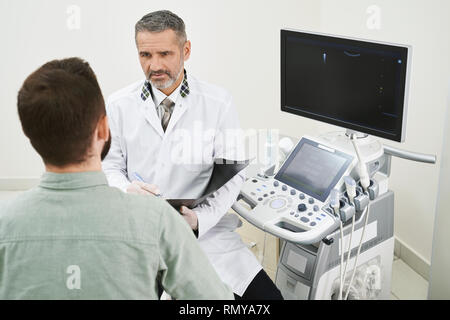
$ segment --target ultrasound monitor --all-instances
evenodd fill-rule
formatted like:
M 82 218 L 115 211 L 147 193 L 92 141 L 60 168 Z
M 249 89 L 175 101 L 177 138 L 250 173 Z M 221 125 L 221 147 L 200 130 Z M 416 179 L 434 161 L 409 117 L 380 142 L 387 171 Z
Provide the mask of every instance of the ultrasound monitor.
M 407 46 L 382 43 L 290 30 L 281 30 L 281 110 L 287 112 L 346 128 L 352 130 L 400 142 L 405 139 L 408 79 L 408 65 L 410 61 L 411 48 Z

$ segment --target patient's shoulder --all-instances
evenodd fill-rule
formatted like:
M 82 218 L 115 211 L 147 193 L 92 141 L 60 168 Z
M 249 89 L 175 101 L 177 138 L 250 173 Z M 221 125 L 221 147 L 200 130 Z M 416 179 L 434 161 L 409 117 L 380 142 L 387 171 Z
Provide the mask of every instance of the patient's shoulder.
M 146 195 L 138 194 L 126 193 L 114 187 L 115 191 L 115 197 L 120 198 L 120 200 L 125 207 L 129 208 L 129 213 L 138 219 L 149 221 L 153 224 L 159 223 L 161 221 L 160 217 L 168 212 L 172 211 L 172 214 L 174 210 L 166 201 L 161 198 L 156 197 L 152 195 Z
M 40 203 L 40 199 L 36 196 L 38 193 L 36 187 L 31 189 L 20 193 L 18 195 L 8 200 L 0 202 L 0 237 L 8 234 L 14 231 L 14 227 L 21 221 L 28 221 L 33 219 L 36 217 L 35 213 Z M 32 228 L 34 223 L 30 222 L 30 228 Z

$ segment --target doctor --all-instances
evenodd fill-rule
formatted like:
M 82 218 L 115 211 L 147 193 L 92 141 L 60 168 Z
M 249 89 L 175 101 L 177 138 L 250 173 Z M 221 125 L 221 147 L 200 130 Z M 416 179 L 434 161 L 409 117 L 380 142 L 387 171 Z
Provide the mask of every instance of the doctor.
M 221 88 L 196 79 L 184 69 L 184 62 L 190 57 L 191 43 L 187 39 L 183 20 L 169 11 L 157 11 L 144 16 L 135 26 L 135 37 L 140 63 L 146 78 L 115 93 L 108 99 L 107 108 L 112 136 L 111 150 L 103 163 L 103 169 L 111 186 L 115 186 L 126 192 L 162 194 L 166 199 L 194 198 L 199 197 L 207 185 L 212 171 L 214 159 L 244 160 L 243 145 L 237 134 L 240 128 L 236 109 L 229 93 Z M 192 210 L 182 206 L 180 212 L 197 236 L 199 243 L 222 280 L 232 288 L 237 299 L 283 299 L 279 291 L 264 271 L 260 264 L 235 231 L 242 223 L 236 215 L 227 213 L 237 197 L 245 177 L 242 171 L 200 205 Z M 145 181 L 137 181 L 135 173 Z

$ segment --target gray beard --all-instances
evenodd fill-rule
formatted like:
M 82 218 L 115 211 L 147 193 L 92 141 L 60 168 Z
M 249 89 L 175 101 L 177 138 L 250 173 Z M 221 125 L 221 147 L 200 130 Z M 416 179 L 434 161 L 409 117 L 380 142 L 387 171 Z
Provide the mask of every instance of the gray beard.
M 151 82 L 150 76 L 148 80 L 156 89 L 163 90 L 168 88 L 172 86 L 176 81 L 184 70 L 183 65 L 183 60 L 181 60 L 180 68 L 178 73 L 175 78 L 174 76 L 172 79 L 169 74 L 169 79 L 164 83 L 161 84 L 160 82 L 156 83 L 152 81 Z

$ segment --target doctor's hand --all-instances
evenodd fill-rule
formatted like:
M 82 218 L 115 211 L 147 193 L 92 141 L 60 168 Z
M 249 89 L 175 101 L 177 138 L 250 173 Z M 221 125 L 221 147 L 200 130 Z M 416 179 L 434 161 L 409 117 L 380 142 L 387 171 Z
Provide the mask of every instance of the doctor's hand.
M 198 220 L 197 215 L 194 211 L 190 209 L 185 206 L 181 206 L 180 211 L 180 212 L 191 228 L 193 230 L 197 230 L 198 226 Z
M 139 181 L 135 180 L 126 188 L 127 193 L 147 194 L 151 194 L 155 195 L 160 194 L 160 190 L 159 189 L 156 185 L 146 183 Z

